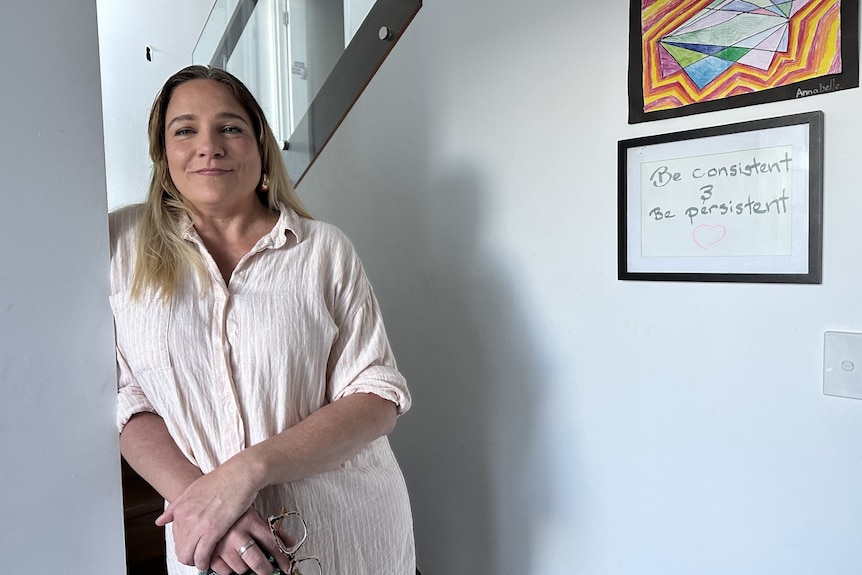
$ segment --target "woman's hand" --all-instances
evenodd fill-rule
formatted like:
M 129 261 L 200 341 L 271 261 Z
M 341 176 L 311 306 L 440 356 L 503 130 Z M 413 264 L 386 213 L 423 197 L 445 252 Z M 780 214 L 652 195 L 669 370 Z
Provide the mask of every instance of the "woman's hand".
M 272 575 L 273 567 L 268 558 L 271 554 L 285 573 L 289 572 L 290 566 L 288 558 L 278 550 L 267 521 L 256 511 L 252 508 L 242 515 L 215 547 L 210 568 L 219 575 L 242 574 L 251 569 L 258 575 Z M 253 539 L 254 543 L 240 555 L 239 550 Z
M 177 558 L 182 563 L 206 571 L 212 563 L 216 548 L 237 520 L 249 510 L 259 490 L 268 485 L 287 483 L 319 474 L 334 468 L 353 456 L 372 441 L 389 432 L 395 425 L 398 410 L 393 402 L 371 393 L 356 393 L 339 399 L 321 408 L 297 424 L 270 438 L 246 448 L 209 473 L 196 479 L 171 500 L 165 511 L 155 522 L 161 526 L 173 521 L 173 533 Z M 234 548 L 222 548 L 222 560 L 234 553 L 253 537 L 249 534 L 243 541 L 230 537 Z
M 223 554 L 235 562 L 238 558 L 236 550 L 249 540 L 268 533 L 267 523 L 257 516 L 265 532 L 261 534 L 261 529 L 239 533 L 231 528 L 248 513 L 259 489 L 249 475 L 234 461 L 230 461 L 193 482 L 167 506 L 166 511 L 155 520 L 160 527 L 173 521 L 172 527 L 176 554 L 181 563 L 194 566 L 201 571 L 206 571 L 210 566 L 216 548 L 230 530 L 232 542 L 246 535 L 245 539 L 237 544 L 235 549 L 226 549 Z M 243 556 L 253 552 L 249 550 Z

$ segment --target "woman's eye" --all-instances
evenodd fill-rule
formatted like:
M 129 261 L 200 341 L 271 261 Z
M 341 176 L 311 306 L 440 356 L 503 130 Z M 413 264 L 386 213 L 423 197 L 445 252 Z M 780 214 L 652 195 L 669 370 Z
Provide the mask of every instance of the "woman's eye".
M 227 133 L 241 133 L 241 129 L 235 126 L 227 126 L 223 128 L 223 131 Z
M 175 136 L 183 136 L 188 135 L 192 133 L 192 130 L 189 128 L 181 128 L 175 131 Z

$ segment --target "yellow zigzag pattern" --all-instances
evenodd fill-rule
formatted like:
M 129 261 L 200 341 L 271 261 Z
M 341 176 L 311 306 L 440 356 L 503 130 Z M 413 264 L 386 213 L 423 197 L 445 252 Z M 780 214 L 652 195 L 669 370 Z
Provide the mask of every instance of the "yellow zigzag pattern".
M 644 111 L 647 112 L 684 106 L 689 104 L 725 98 L 734 95 L 759 91 L 819 77 L 839 71 L 840 65 L 840 0 L 812 0 L 790 19 L 788 52 L 777 53 L 768 69 L 762 70 L 741 64 L 733 65 L 701 90 L 682 70 L 664 78 L 660 75 L 659 40 L 674 30 L 715 1 L 713 0 L 656 0 L 642 8 L 642 42 Z

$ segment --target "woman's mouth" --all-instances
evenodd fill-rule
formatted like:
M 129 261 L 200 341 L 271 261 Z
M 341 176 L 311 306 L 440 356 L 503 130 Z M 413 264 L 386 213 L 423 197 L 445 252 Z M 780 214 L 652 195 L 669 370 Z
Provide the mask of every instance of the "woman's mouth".
M 229 172 L 230 170 L 215 168 L 204 168 L 206 169 L 197 170 L 195 173 L 199 175 L 206 176 L 217 176 L 222 175 Z

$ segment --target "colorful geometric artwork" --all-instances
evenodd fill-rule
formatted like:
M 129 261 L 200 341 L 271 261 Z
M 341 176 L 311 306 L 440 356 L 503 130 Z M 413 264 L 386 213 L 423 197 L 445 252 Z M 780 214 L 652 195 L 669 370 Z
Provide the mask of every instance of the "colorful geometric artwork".
M 650 114 L 667 117 L 769 101 L 801 97 L 858 86 L 858 1 L 827 0 L 641 0 L 635 4 L 633 0 L 633 29 L 630 59 L 640 58 L 639 66 L 629 66 L 640 73 L 636 85 L 633 71 L 630 80 L 631 101 L 630 121 L 645 121 Z M 758 95 L 738 102 L 729 101 L 741 96 Z M 635 37 L 635 15 L 638 29 Z M 682 110 L 694 105 L 693 110 Z
M 789 21 L 808 0 L 790 1 L 777 4 L 772 0 L 755 0 L 751 2 L 739 0 L 726 0 L 715 2 L 659 40 L 661 76 L 666 77 L 682 69 L 701 90 L 733 65 L 748 66 L 766 71 L 777 54 L 788 53 Z M 836 51 L 838 69 L 840 73 L 840 52 Z

